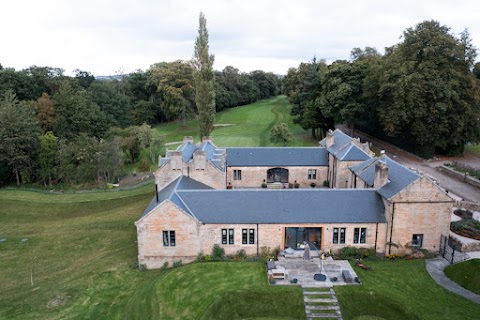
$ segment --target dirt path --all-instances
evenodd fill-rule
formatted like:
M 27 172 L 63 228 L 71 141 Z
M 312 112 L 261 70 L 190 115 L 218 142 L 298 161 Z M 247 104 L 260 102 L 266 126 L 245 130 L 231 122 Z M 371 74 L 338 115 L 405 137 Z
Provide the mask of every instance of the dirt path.
M 442 164 L 446 161 L 451 161 L 452 158 L 443 158 L 433 161 L 426 160 L 390 144 L 370 136 L 360 131 L 356 130 L 354 136 L 356 137 L 360 137 L 362 141 L 367 141 L 371 142 L 373 147 L 382 150 L 384 150 L 389 157 L 410 168 L 419 170 L 436 181 L 443 188 L 466 200 L 480 203 L 480 189 L 463 182 L 455 179 L 434 168 Z M 456 157 L 454 158 L 466 163 L 473 163 L 477 164 L 478 159 L 475 154 L 466 153 L 464 157 Z

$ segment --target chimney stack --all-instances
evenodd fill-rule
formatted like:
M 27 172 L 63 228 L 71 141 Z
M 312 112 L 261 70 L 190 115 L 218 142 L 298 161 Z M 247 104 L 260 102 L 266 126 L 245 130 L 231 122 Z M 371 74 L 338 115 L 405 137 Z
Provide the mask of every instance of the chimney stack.
M 376 163 L 375 170 L 374 184 L 373 187 L 378 190 L 384 186 L 388 183 L 388 169 L 387 164 L 380 160 Z
M 193 137 L 191 136 L 184 136 L 183 139 L 183 143 L 188 142 L 192 143 L 193 145 Z
M 334 134 L 332 130 L 330 129 L 327 134 L 326 141 L 326 147 L 329 148 L 334 144 Z
M 208 142 L 212 143 L 212 138 L 209 136 L 204 136 L 202 139 L 202 143 Z

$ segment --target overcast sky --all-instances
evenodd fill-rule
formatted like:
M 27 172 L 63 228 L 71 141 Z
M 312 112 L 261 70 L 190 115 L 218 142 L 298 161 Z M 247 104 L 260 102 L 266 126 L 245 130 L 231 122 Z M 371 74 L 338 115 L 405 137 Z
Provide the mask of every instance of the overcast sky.
M 69 75 L 75 69 L 89 71 L 96 75 L 111 75 L 121 70 L 126 73 L 139 69 L 145 70 L 154 63 L 179 59 L 191 59 L 194 48 L 194 42 L 198 32 L 198 18 L 200 10 L 205 13 L 210 37 L 210 52 L 215 55 L 215 69 L 220 70 L 229 64 L 245 72 L 259 69 L 285 75 L 289 67 L 296 67 L 300 62 L 311 60 L 312 56 L 329 61 L 349 58 L 352 47 L 376 47 L 381 53 L 385 47 L 398 43 L 404 30 L 422 21 L 434 19 L 447 26 L 456 34 L 468 27 L 475 46 L 480 48 L 480 2 L 476 0 L 469 1 L 423 0 L 384 1 L 378 0 L 349 1 L 293 0 L 219 0 L 215 1 L 175 0 L 3 0 L 0 11 L 0 31 L 2 44 L 0 48 L 0 63 L 5 67 L 12 67 L 18 70 L 34 65 L 64 68 Z

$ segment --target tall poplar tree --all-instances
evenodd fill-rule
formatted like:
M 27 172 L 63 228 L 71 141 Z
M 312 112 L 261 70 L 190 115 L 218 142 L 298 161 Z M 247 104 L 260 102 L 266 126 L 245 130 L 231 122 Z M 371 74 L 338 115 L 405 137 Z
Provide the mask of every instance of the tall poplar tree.
M 195 49 L 193 59 L 193 63 L 195 70 L 194 76 L 195 78 L 195 101 L 198 111 L 199 129 L 200 139 L 204 136 L 209 136 L 213 128 L 215 117 L 215 100 L 214 77 L 213 62 L 214 64 L 214 56 L 209 54 L 208 35 L 208 31 L 206 27 L 206 20 L 204 15 L 201 11 L 199 19 L 199 34 L 195 43 Z

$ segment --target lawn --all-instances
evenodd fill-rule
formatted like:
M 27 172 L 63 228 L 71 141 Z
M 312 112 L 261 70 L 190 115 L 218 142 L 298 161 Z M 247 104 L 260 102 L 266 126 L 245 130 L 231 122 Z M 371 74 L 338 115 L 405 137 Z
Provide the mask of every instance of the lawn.
M 457 283 L 463 287 L 475 293 L 480 294 L 480 259 L 472 259 L 467 261 L 449 266 L 445 269 L 445 273 L 449 278 Z
M 248 105 L 234 108 L 223 111 L 216 115 L 215 127 L 211 135 L 215 144 L 220 147 L 253 146 L 276 146 L 269 141 L 270 129 L 276 124 L 283 122 L 287 123 L 293 135 L 293 140 L 288 144 L 291 146 L 317 146 L 319 142 L 312 139 L 309 132 L 303 129 L 298 125 L 294 124 L 290 112 L 291 106 L 288 102 L 285 96 L 277 96 L 277 97 L 261 101 Z M 181 142 L 184 136 L 193 136 L 196 142 L 198 139 L 198 122 L 195 120 L 189 120 L 186 127 L 182 127 L 180 122 L 174 122 L 160 125 L 154 128 L 160 133 L 165 136 L 166 143 Z M 174 144 L 167 147 L 171 149 L 175 148 L 179 144 Z
M 304 315 L 301 291 L 297 288 L 273 288 L 268 286 L 263 265 L 259 263 L 198 263 L 166 271 L 160 270 L 141 272 L 136 269 L 136 230 L 133 224 L 153 196 L 153 186 L 147 186 L 126 191 L 107 191 L 60 195 L 18 190 L 0 190 L 0 284 L 0 319 L 179 319 L 199 319 L 204 313 L 212 314 L 212 307 L 224 310 L 234 310 L 241 317 L 255 317 L 300 318 Z M 288 300 L 290 302 L 286 308 L 278 304 Z M 285 297 L 279 303 L 274 297 Z M 225 312 L 217 319 L 226 319 Z M 232 306 L 232 301 L 244 301 Z M 214 319 L 207 315 L 205 319 Z
M 344 319 L 355 319 L 361 316 L 372 316 L 390 320 L 399 319 L 457 319 L 461 320 L 472 319 L 478 319 L 480 312 L 480 305 L 474 303 L 450 292 L 436 284 L 426 271 L 424 260 L 400 260 L 396 261 L 369 261 L 368 265 L 373 267 L 375 271 L 366 271 L 354 266 L 356 272 L 363 284 L 359 286 L 351 286 L 335 287 L 342 313 Z

